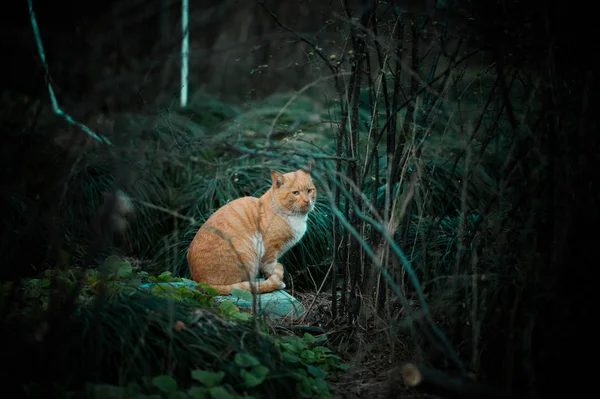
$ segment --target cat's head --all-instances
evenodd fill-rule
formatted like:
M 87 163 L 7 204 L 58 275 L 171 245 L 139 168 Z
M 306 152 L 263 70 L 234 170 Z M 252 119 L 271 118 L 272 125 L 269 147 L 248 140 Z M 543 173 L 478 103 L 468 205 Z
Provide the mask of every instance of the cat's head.
M 277 171 L 271 171 L 273 198 L 277 208 L 287 214 L 296 215 L 305 215 L 314 209 L 317 191 L 310 175 L 311 163 L 309 162 L 303 168 L 296 171 L 283 174 Z

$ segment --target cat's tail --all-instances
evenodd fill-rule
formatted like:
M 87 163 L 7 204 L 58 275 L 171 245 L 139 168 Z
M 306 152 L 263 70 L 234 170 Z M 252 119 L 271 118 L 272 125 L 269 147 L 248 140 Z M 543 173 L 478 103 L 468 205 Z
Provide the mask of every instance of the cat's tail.
M 263 281 L 256 281 L 252 282 L 248 281 L 227 285 L 210 285 L 221 295 L 230 295 L 234 289 L 241 289 L 253 292 L 259 294 L 267 293 L 282 289 L 284 289 L 286 286 L 283 280 L 284 271 L 282 265 L 278 263 L 275 267 L 270 277 Z

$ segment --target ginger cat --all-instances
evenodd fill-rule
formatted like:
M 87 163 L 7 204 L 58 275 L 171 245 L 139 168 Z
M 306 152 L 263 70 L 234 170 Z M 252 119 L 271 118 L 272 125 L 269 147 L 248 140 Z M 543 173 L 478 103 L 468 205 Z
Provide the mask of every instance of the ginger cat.
M 284 269 L 277 259 L 297 243 L 307 231 L 307 214 L 313 210 L 316 198 L 316 189 L 310 177 L 310 161 L 303 169 L 284 174 L 271 170 L 272 187 L 260 198 L 252 197 L 245 197 L 234 200 L 217 210 L 201 227 L 196 234 L 186 254 L 193 281 L 207 283 L 222 295 L 231 294 L 232 289 L 242 289 L 259 293 L 265 293 L 285 288 L 283 281 Z M 259 282 L 255 281 L 259 271 L 263 272 L 267 280 Z

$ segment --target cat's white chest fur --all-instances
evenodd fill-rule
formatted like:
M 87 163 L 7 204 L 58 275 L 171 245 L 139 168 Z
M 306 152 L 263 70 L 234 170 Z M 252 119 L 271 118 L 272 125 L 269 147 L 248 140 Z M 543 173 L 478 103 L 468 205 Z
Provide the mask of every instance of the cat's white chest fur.
M 292 234 L 292 238 L 287 242 L 283 245 L 280 251 L 280 256 L 296 244 L 303 236 L 306 232 L 307 228 L 307 215 L 299 216 L 291 215 L 287 215 L 286 218 Z

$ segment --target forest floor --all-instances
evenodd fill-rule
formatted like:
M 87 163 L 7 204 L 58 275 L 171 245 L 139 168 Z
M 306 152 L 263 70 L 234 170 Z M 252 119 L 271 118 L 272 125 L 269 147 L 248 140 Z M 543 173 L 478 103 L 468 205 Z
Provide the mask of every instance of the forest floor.
M 350 399 L 367 398 L 371 399 L 406 398 L 435 398 L 435 396 L 412 391 L 404 384 L 400 371 L 402 359 L 390 360 L 392 349 L 386 341 L 381 339 L 383 334 L 362 334 L 356 338 L 342 342 L 337 337 L 346 337 L 348 330 L 334 326 L 326 329 L 330 344 L 329 347 L 349 365 L 347 372 L 327 378 L 335 398 L 342 399 Z M 330 308 L 331 304 L 331 294 L 327 293 L 296 293 L 292 293 L 310 312 L 310 320 L 300 324 L 321 328 L 332 325 Z M 361 326 L 357 330 L 365 330 Z

